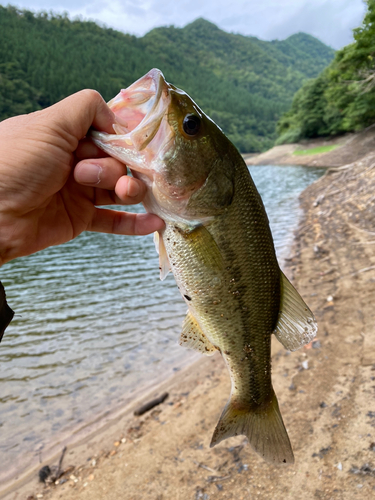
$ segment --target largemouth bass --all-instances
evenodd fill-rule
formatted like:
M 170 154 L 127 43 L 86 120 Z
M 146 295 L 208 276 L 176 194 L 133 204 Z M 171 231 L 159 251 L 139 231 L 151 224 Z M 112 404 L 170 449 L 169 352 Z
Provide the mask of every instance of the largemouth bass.
M 93 141 L 110 155 L 127 164 L 134 176 L 143 180 L 149 188 L 143 204 L 147 211 L 157 214 L 165 221 L 166 229 L 156 237 L 162 280 L 171 269 L 188 308 L 181 335 L 180 344 L 210 356 L 218 350 L 225 360 L 231 379 L 231 394 L 213 434 L 211 447 L 230 436 L 245 435 L 256 452 L 266 460 L 275 463 L 294 463 L 293 451 L 281 416 L 271 380 L 271 337 L 273 333 L 288 350 L 295 350 L 313 339 L 318 329 L 313 314 L 279 268 L 267 216 L 261 199 L 241 155 L 220 129 L 185 92 L 167 83 L 159 70 L 155 68 L 108 103 L 118 119 L 112 135 L 93 131 Z

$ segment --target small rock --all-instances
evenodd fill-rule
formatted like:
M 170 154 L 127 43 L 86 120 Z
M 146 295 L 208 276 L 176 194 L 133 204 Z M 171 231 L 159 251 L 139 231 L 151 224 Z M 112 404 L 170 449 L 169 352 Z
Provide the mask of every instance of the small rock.
M 117 453 L 116 450 L 112 450 L 109 455 L 112 456 L 113 456 Z
M 120 446 L 120 441 L 116 441 L 115 443 L 114 441 L 114 446 L 116 447 Z
M 306 360 L 302 362 L 301 365 L 302 365 L 303 369 L 307 370 L 308 368 L 308 360 Z

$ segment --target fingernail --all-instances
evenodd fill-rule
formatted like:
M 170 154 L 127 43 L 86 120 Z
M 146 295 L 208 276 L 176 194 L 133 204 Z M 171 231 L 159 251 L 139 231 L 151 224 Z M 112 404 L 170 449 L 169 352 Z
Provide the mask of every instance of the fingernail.
M 81 183 L 90 185 L 95 184 L 99 184 L 100 180 L 100 176 L 102 171 L 102 167 L 100 165 L 94 164 L 88 164 L 86 163 L 81 166 L 79 170 L 79 178 Z
M 139 195 L 141 189 L 138 183 L 134 179 L 130 178 L 129 179 L 129 180 L 127 188 L 127 193 L 128 197 L 134 198 Z

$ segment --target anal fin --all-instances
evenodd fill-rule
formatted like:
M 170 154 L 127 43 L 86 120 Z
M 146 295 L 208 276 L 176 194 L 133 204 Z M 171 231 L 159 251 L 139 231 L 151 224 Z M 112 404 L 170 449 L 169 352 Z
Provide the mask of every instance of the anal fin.
M 200 327 L 195 319 L 189 311 L 184 319 L 182 331 L 180 338 L 180 345 L 189 348 L 193 349 L 199 352 L 208 356 L 212 355 L 216 352 L 217 348 L 209 341 L 202 331 Z
M 281 275 L 281 305 L 277 324 L 273 333 L 287 350 L 294 351 L 311 341 L 316 335 L 318 328 L 317 323 L 313 314 L 297 291 L 282 272 Z

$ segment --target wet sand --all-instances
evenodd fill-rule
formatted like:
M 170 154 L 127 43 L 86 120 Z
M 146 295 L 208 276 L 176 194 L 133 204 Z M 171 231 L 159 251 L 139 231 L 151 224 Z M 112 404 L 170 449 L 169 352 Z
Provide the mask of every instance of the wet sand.
M 57 485 L 45 486 L 37 482 L 37 473 L 25 485 L 20 484 L 5 497 L 14 500 L 32 498 L 81 500 L 118 499 L 128 500 L 263 499 L 369 499 L 375 497 L 375 259 L 375 153 L 369 153 L 359 161 L 341 168 L 327 171 L 325 176 L 305 190 L 300 199 L 304 212 L 285 271 L 316 315 L 319 325 L 319 333 L 313 345 L 290 354 L 275 340 L 273 344 L 273 380 L 280 407 L 295 453 L 295 464 L 291 466 L 274 466 L 264 462 L 252 451 L 242 436 L 225 441 L 210 450 L 209 445 L 214 428 L 229 394 L 229 378 L 220 356 L 204 358 L 180 372 L 146 397 L 144 401 L 168 391 L 170 396 L 163 404 L 141 417 L 134 417 L 133 411 L 142 401 L 124 410 L 123 414 L 75 448 L 68 449 L 63 464 L 64 474 Z M 48 465 L 58 464 L 57 458 Z

